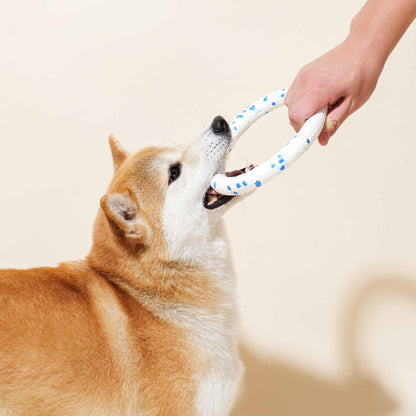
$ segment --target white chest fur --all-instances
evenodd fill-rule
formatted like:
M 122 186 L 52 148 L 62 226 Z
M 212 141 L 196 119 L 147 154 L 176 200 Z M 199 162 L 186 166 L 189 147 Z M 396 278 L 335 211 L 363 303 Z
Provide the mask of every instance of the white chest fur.
M 196 405 L 198 416 L 224 416 L 228 415 L 235 401 L 243 371 L 243 367 L 238 354 L 238 342 L 239 338 L 238 323 L 238 315 L 234 307 L 235 300 L 231 303 L 227 298 L 217 314 L 211 314 L 201 308 L 179 308 L 175 313 L 190 338 L 195 343 L 200 361 L 204 370 L 196 376 L 198 386 L 197 390 Z
M 236 330 L 228 326 L 218 327 L 208 324 L 204 329 L 199 331 L 201 353 L 208 362 L 208 371 L 200 377 L 196 401 L 198 414 L 199 416 L 224 416 L 228 415 L 235 401 L 243 370 L 243 367 L 238 357 Z
M 219 237 L 211 243 L 210 254 L 206 253 L 205 260 L 207 262 L 206 267 L 213 271 L 213 276 L 222 294 L 220 303 L 216 312 L 212 313 L 202 309 L 182 311 L 186 316 L 184 320 L 187 324 L 188 333 L 195 341 L 201 357 L 203 361 L 208 363 L 208 371 L 199 377 L 199 386 L 196 400 L 198 416 L 227 416 L 231 410 L 236 398 L 243 371 L 243 366 L 238 356 L 239 324 L 236 288 L 234 271 L 224 238 Z

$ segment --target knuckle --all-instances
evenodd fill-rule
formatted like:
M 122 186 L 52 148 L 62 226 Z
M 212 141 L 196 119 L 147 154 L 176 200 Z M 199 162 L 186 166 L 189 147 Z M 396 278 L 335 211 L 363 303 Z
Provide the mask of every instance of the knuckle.
M 289 109 L 289 114 L 288 112 L 290 122 L 292 126 L 297 125 L 299 124 L 300 120 L 300 116 L 299 112 L 296 108 L 292 107 L 293 108 Z
M 300 71 L 298 77 L 299 77 L 299 81 L 303 84 L 304 84 L 308 83 L 311 78 L 310 72 L 308 68 L 307 67 L 303 67 Z
M 297 125 L 297 120 L 298 120 L 296 116 L 293 111 L 289 111 L 289 120 L 291 125 L 294 126 L 296 123 Z

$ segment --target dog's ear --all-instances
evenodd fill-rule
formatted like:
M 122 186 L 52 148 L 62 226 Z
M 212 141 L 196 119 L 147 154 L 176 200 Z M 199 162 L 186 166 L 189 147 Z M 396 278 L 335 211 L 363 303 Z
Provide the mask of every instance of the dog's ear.
M 131 197 L 125 194 L 117 193 L 111 193 L 103 196 L 100 201 L 100 204 L 110 224 L 113 228 L 116 234 L 126 237 L 129 241 L 141 244 L 146 245 L 150 236 L 150 229 L 146 222 L 140 217 L 138 207 Z
M 117 170 L 120 165 L 125 161 L 128 156 L 128 154 L 124 149 L 118 140 L 116 140 L 114 136 L 110 134 L 109 138 L 109 142 L 112 154 L 114 167 L 114 170 Z

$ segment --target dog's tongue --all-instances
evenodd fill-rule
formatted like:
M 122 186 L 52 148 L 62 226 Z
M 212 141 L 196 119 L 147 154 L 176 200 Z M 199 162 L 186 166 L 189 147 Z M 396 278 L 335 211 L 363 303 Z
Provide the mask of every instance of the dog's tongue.
M 207 194 L 212 195 L 219 195 L 219 194 L 216 190 L 211 187 L 210 187 L 207 192 Z

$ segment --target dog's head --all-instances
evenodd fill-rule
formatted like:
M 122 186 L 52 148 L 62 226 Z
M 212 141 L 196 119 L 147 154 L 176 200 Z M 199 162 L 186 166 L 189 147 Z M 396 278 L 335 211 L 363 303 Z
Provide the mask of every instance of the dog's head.
M 113 236 L 126 247 L 157 247 L 162 251 L 167 251 L 173 258 L 192 258 L 203 243 L 213 238 L 212 231 L 217 220 L 229 205 L 233 197 L 218 194 L 210 186 L 211 179 L 218 172 L 224 169 L 225 157 L 231 138 L 230 128 L 227 123 L 221 116 L 216 116 L 209 128 L 202 131 L 188 146 L 148 147 L 130 156 L 113 137 L 109 137 L 114 163 L 114 177 L 106 195 L 101 198 L 101 207 Z M 236 171 L 230 174 L 236 175 L 242 171 Z

